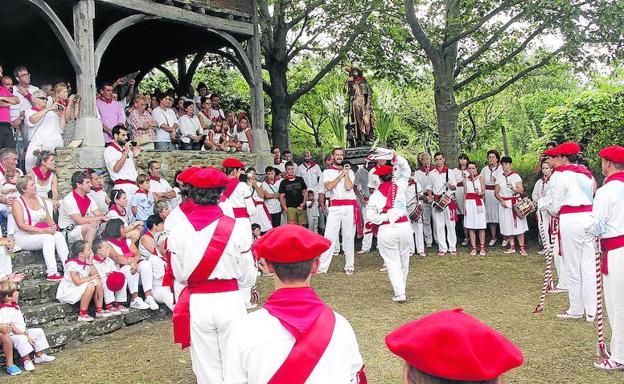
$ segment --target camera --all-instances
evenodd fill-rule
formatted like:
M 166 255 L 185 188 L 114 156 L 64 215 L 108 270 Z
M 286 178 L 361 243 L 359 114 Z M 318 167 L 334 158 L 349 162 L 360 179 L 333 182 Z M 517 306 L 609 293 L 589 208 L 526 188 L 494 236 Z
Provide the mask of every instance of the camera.
M 138 145 L 136 141 L 130 141 L 130 145 L 133 147 L 136 147 Z
M 348 164 L 344 164 L 343 169 L 346 170 L 350 170 L 351 168 L 352 167 Z
M 60 112 L 61 111 L 63 110 L 63 107 L 60 105 L 56 105 L 56 111 Z

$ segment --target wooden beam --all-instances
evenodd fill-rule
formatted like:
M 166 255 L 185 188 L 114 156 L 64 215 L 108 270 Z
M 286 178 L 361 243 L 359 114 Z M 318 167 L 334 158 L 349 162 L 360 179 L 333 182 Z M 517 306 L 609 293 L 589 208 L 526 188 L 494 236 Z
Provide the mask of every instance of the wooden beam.
M 253 67 L 245 50 L 239 41 L 237 40 L 231 35 L 223 31 L 211 29 L 208 29 L 208 32 L 212 33 L 222 38 L 228 42 L 230 46 L 235 52 L 238 59 L 243 68 L 249 75 L 249 76 L 253 76 Z M 250 86 L 254 86 L 251 83 Z
M 95 73 L 98 73 L 101 60 L 106 50 L 116 35 L 124 29 L 142 22 L 150 20 L 157 19 L 157 17 L 149 16 L 142 14 L 137 14 L 129 16 L 118 21 L 109 26 L 99 37 L 95 46 Z
M 191 11 L 146 0 L 97 0 L 98 2 L 115 6 L 129 10 L 161 17 L 163 19 L 173 22 L 185 24 L 199 27 L 216 29 L 248 37 L 253 35 L 254 31 L 252 23 L 251 23 L 212 16 L 199 14 Z
M 74 40 L 66 27 L 53 10 L 44 0 L 27 0 L 27 2 L 34 6 L 37 11 L 42 15 L 60 42 L 64 49 L 76 73 L 77 74 L 81 73 L 82 69 L 80 63 L 80 56 L 78 48 Z

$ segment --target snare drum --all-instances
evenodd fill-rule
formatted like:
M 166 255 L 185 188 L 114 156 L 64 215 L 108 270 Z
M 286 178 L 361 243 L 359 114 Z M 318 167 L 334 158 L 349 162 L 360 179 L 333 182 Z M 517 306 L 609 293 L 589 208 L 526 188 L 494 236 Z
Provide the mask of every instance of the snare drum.
M 441 211 L 445 209 L 451 202 L 452 200 L 451 196 L 447 194 L 443 194 L 436 198 L 432 204 L 433 207 Z
M 534 202 L 527 197 L 519 199 L 513 207 L 514 210 L 517 216 L 521 218 L 525 218 L 531 213 L 535 212 L 537 207 Z
M 416 222 L 420 220 L 423 214 L 423 208 L 421 204 L 416 204 L 413 206 L 413 210 L 409 213 L 409 217 L 412 222 Z

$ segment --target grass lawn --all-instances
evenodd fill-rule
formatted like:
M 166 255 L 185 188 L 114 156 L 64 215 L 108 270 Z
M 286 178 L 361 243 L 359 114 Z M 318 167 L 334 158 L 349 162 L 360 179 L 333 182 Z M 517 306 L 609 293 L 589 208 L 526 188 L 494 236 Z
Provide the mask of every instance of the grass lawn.
M 399 325 L 433 311 L 461 307 L 504 334 L 518 345 L 525 353 L 526 364 L 506 375 L 507 383 L 624 383 L 624 372 L 607 373 L 596 370 L 592 365 L 595 358 L 596 326 L 584 321 L 556 320 L 555 313 L 568 308 L 566 293 L 547 296 L 545 312 L 538 316 L 531 314 L 537 302 L 543 279 L 543 257 L 536 254 L 534 246 L 529 257 L 503 255 L 500 251 L 492 252 L 486 257 L 471 257 L 463 247 L 459 256 L 436 257 L 432 252 L 425 258 L 413 258 L 408 283 L 408 303 L 398 304 L 391 301 L 392 292 L 386 273 L 377 272 L 382 262 L 376 252 L 356 256 L 356 274 L 349 277 L 342 273 L 343 257 L 335 258 L 329 274 L 313 277 L 313 286 L 324 300 L 350 321 L 356 332 L 371 384 L 401 384 L 402 362 L 386 349 L 384 341 L 385 335 Z M 193 381 L 189 353 L 180 351 L 172 342 L 171 326 L 169 320 L 127 328 L 89 343 L 75 345 L 57 354 L 57 361 L 47 366 L 39 366 L 35 374 L 24 374 L 10 380 L 15 383 L 188 383 Z M 259 281 L 260 296 L 265 298 L 272 288 L 272 279 L 262 277 Z M 0 381 L 8 380 L 8 376 L 0 374 Z

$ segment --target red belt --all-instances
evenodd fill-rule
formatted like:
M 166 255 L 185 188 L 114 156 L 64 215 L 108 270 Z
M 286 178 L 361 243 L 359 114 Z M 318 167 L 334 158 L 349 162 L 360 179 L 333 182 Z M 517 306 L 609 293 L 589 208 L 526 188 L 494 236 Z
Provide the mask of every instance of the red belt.
M 495 190 L 495 185 L 486 185 L 485 189 L 488 190 Z
M 600 240 L 601 247 L 604 252 L 604 256 L 601 269 L 604 274 L 608 274 L 608 257 L 609 251 L 617 249 L 624 247 L 624 235 L 614 237 L 610 238 L 604 238 Z
M 481 206 L 483 205 L 482 196 L 477 193 L 466 193 L 466 200 L 475 200 L 477 206 Z
M 246 208 L 242 207 L 244 208 L 233 208 L 233 213 L 235 218 L 248 218 L 250 217 L 248 213 Z
M 214 279 L 216 280 L 208 280 L 197 283 L 191 283 L 183 289 L 174 308 L 173 319 L 174 334 L 184 340 L 183 348 L 186 348 L 191 343 L 190 332 L 190 295 L 198 293 L 202 294 L 213 293 L 217 293 L 234 291 L 238 290 L 238 284 L 236 279 L 222 280 Z
M 262 205 L 264 211 L 269 221 L 271 221 L 271 215 L 268 209 L 263 201 L 256 201 L 254 200 L 255 207 L 256 206 Z
M 401 217 L 394 222 L 396 223 L 400 223 L 407 222 L 408 220 L 407 216 L 403 216 Z M 391 223 L 389 221 L 385 221 L 378 225 L 381 226 L 386 225 Z
M 356 225 L 357 233 L 357 237 L 361 237 L 363 233 L 361 215 L 359 207 L 357 200 L 345 199 L 334 199 L 330 201 L 330 206 L 352 206 L 354 214 L 354 224 Z
M 138 185 L 135 181 L 124 179 L 118 179 L 113 182 L 114 185 L 131 184 L 138 187 Z
M 517 197 L 513 196 L 511 197 L 503 197 L 501 198 L 505 201 L 511 201 L 511 205 L 512 213 L 514 221 L 514 227 L 517 227 L 517 215 L 515 209 L 513 209 L 513 207 L 516 203 L 517 201 Z
M 565 205 L 561 207 L 559 214 L 581 213 L 584 212 L 592 212 L 592 205 L 572 206 Z

